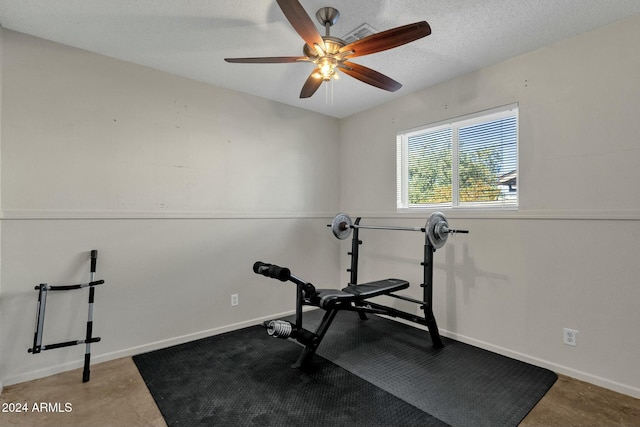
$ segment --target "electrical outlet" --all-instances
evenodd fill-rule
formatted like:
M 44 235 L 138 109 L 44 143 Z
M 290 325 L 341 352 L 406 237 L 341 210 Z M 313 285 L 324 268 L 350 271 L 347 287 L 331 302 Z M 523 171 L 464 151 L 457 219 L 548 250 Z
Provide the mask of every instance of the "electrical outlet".
M 564 328 L 563 333 L 563 338 L 564 344 L 575 347 L 577 344 L 577 337 L 578 331 L 572 329 Z
M 231 306 L 236 306 L 240 303 L 239 302 L 238 294 L 232 294 L 231 297 Z

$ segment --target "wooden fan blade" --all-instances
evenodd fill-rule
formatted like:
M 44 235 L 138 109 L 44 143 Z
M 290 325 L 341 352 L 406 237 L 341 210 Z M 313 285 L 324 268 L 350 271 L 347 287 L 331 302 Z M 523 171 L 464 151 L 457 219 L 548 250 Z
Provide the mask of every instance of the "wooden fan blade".
M 402 87 L 402 84 L 370 68 L 357 64 L 349 62 L 345 62 L 338 66 L 344 73 L 361 81 L 370 85 L 389 91 L 394 92 L 398 90 Z
M 323 38 L 322 37 L 315 25 L 305 10 L 297 0 L 277 0 L 278 4 L 285 16 L 296 31 L 309 46 L 313 48 L 315 44 L 319 45 L 323 51 L 326 50 Z
M 432 33 L 429 24 L 425 21 L 418 22 L 395 28 L 371 35 L 347 45 L 343 47 L 339 50 L 340 53 L 352 50 L 355 52 L 347 56 L 348 58 L 366 55 L 397 47 L 424 37 Z
M 322 83 L 323 81 L 321 78 L 317 78 L 312 75 L 319 72 L 319 68 L 316 68 L 309 76 L 305 82 L 302 89 L 300 94 L 300 98 L 306 98 L 310 97 L 315 93 Z
M 264 57 L 242 58 L 225 58 L 224 61 L 231 63 L 288 63 L 308 61 L 310 59 L 305 56 L 298 56 L 294 57 Z

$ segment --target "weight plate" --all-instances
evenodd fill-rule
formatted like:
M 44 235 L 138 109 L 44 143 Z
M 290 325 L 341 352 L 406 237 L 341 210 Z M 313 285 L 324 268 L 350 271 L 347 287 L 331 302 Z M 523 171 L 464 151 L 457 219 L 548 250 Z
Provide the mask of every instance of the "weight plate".
M 351 233 L 352 227 L 352 221 L 348 214 L 342 213 L 338 213 L 334 218 L 332 222 L 331 228 L 334 236 L 341 240 L 348 238 Z
M 447 240 L 449 233 L 447 232 L 443 232 L 443 228 L 447 227 L 448 230 L 448 223 L 446 217 L 440 212 L 433 212 L 430 216 L 425 226 L 428 240 L 431 245 L 436 249 L 443 247 Z

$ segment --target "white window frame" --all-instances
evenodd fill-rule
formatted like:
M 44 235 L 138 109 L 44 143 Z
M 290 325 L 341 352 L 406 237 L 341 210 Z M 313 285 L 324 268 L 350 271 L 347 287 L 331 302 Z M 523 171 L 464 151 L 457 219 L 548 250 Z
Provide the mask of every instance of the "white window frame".
M 467 115 L 399 132 L 396 137 L 397 189 L 397 212 L 412 212 L 439 209 L 453 209 L 457 210 L 472 209 L 495 210 L 517 210 L 519 206 L 520 189 L 519 168 L 519 118 L 518 103 L 504 106 Z M 516 165 L 517 187 L 515 199 L 508 202 L 497 201 L 493 202 L 481 202 L 473 203 L 465 202 L 462 206 L 459 201 L 458 174 L 458 129 L 502 118 L 513 116 L 515 111 L 516 121 Z M 409 205 L 409 189 L 408 140 L 413 135 L 437 131 L 446 128 L 452 128 L 452 167 L 452 201 L 448 203 Z

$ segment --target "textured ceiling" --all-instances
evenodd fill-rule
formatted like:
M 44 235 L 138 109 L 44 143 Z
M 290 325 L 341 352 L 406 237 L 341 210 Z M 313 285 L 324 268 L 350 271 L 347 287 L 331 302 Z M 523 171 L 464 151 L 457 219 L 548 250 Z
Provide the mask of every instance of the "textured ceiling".
M 224 62 L 225 57 L 282 56 L 302 56 L 302 40 L 289 24 L 274 0 L 0 0 L 0 23 L 4 28 L 21 32 L 218 86 L 236 90 L 341 118 L 478 69 L 579 34 L 640 12 L 640 0 L 300 0 L 302 5 L 315 22 L 315 12 L 326 5 L 340 10 L 340 20 L 331 29 L 331 35 L 341 37 L 365 23 L 380 31 L 426 19 L 432 29 L 432 35 L 395 49 L 357 58 L 352 61 L 374 69 L 402 83 L 403 87 L 398 92 L 392 93 L 375 88 L 345 75 L 333 84 L 332 103 L 324 84 L 311 99 L 299 99 L 300 88 L 314 67 L 309 63 L 267 64 L 232 64 Z

